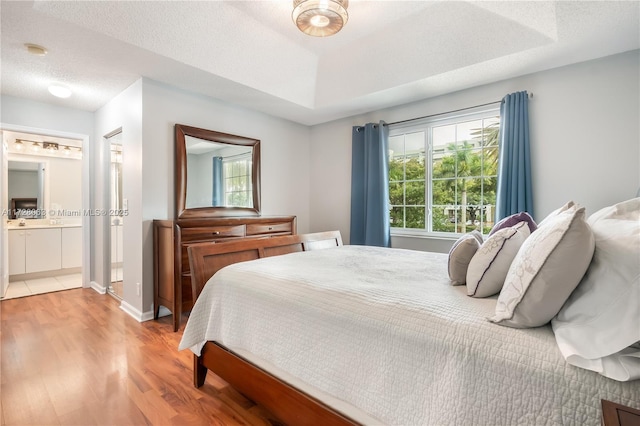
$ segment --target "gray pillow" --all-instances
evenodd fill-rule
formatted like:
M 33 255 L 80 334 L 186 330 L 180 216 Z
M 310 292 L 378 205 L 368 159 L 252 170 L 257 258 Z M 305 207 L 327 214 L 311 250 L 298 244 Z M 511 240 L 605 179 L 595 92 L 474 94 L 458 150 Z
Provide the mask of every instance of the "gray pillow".
M 495 315 L 488 320 L 499 324 L 517 328 L 537 327 L 548 323 L 556 315 L 584 275 L 592 259 L 595 245 L 593 232 L 585 220 L 585 209 L 574 206 L 545 219 L 545 225 L 540 227 L 524 242 L 510 267 L 503 287 L 497 301 Z
M 468 265 L 474 255 L 483 242 L 482 234 L 479 231 L 475 230 L 463 235 L 455 242 L 450 251 L 448 259 L 448 271 L 450 280 L 452 285 L 461 285 L 465 283 Z
M 494 225 L 489 234 L 489 237 L 496 233 L 498 231 L 502 229 L 511 227 L 523 221 L 527 223 L 530 233 L 535 231 L 537 229 L 537 225 L 532 217 L 526 212 L 520 212 L 502 219 Z
M 502 288 L 509 269 L 512 262 L 524 242 L 530 234 L 527 221 L 522 221 L 514 226 L 498 230 L 486 240 L 470 261 L 466 276 L 467 292 L 469 296 L 481 298 L 492 296 L 500 292 Z

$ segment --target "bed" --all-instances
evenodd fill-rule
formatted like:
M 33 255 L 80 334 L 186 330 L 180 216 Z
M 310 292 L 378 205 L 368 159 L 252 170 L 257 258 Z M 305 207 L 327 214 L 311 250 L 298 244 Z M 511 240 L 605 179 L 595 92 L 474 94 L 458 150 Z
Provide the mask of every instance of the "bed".
M 600 424 L 602 399 L 640 409 L 640 385 L 637 381 L 619 382 L 567 364 L 559 351 L 550 326 L 522 329 L 503 327 L 486 320 L 495 311 L 496 297 L 477 299 L 468 297 L 463 287 L 450 286 L 447 274 L 447 255 L 398 249 L 343 245 L 338 232 L 329 232 L 232 243 L 195 245 L 189 248 L 196 300 L 179 347 L 194 352 L 194 385 L 203 386 L 207 370 L 213 371 L 245 395 L 266 407 L 286 424 L 397 424 L 401 425 L 456 424 L 580 424 Z

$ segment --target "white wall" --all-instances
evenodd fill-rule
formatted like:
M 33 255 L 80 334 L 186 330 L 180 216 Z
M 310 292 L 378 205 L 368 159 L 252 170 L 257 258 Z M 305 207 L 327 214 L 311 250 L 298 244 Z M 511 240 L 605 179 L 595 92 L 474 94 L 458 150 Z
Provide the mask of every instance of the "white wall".
M 299 232 L 307 232 L 309 227 L 309 131 L 308 127 L 228 104 L 208 97 L 190 93 L 147 79 L 142 79 L 142 135 L 142 177 L 141 194 L 143 198 L 142 208 L 143 284 L 143 313 L 151 309 L 153 291 L 152 224 L 153 219 L 174 219 L 174 149 L 175 143 L 174 124 L 183 124 L 261 140 L 261 209 L 263 215 L 297 215 Z M 128 152 L 126 144 L 124 157 L 126 164 Z M 130 258 L 125 251 L 125 267 Z M 124 186 L 128 186 L 125 174 Z
M 95 125 L 96 155 L 94 164 L 95 176 L 93 188 L 95 200 L 95 209 L 110 209 L 110 145 L 104 137 L 118 129 L 122 129 L 123 187 L 123 199 L 128 199 L 128 215 L 124 217 L 123 234 L 123 299 L 120 307 L 139 320 L 149 319 L 153 297 L 153 278 L 143 276 L 143 204 L 148 197 L 143 192 L 143 156 L 142 113 L 142 80 L 138 80 L 95 113 Z M 96 217 L 96 231 L 92 243 L 96 252 L 96 282 L 101 290 L 106 289 L 110 281 L 109 244 L 111 227 L 108 215 Z M 148 168 L 156 168 L 152 161 L 146 163 Z M 138 282 L 142 287 L 139 295 L 137 289 Z
M 48 131 L 55 131 L 80 134 L 85 135 L 93 135 L 93 113 L 34 101 L 10 96 L 1 95 L 1 123 L 42 129 L 44 134 L 48 134 Z
M 145 165 L 148 160 L 155 165 L 149 175 L 145 175 L 145 188 L 153 192 L 157 207 L 149 209 L 149 218 L 173 218 L 174 124 L 183 124 L 261 140 L 261 205 L 262 215 L 297 215 L 299 232 L 306 232 L 309 226 L 309 127 L 239 107 L 235 107 L 227 103 L 203 96 L 186 92 L 145 78 L 144 83 L 144 135 L 149 151 L 145 151 Z
M 499 100 L 508 93 L 525 90 L 535 95 L 530 101 L 530 129 L 534 192 L 535 218 L 540 220 L 551 211 L 571 199 L 585 207 L 588 215 L 607 205 L 633 197 L 640 186 L 640 164 L 639 51 L 633 51 L 596 60 L 507 80 L 430 99 L 315 126 L 311 130 L 311 231 L 339 229 L 345 242 L 349 242 L 351 150 L 351 127 L 373 121 L 384 120 L 389 123 L 463 108 Z M 446 240 L 392 237 L 393 246 L 425 250 L 447 251 L 452 243 Z

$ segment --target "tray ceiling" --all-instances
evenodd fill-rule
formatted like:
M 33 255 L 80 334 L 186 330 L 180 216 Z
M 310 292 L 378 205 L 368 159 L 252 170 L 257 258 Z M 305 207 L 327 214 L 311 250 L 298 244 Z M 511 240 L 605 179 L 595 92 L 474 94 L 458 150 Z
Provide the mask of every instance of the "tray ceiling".
M 142 76 L 177 87 L 304 124 L 312 125 L 364 112 L 394 106 L 508 78 L 640 48 L 640 2 L 544 1 L 350 1 L 348 23 L 339 34 L 326 38 L 309 37 L 298 30 L 291 21 L 291 1 L 111 1 L 87 2 L 36 1 L 1 2 L 2 93 L 94 112 Z M 66 100 L 52 98 L 45 88 L 52 82 L 64 83 L 75 92 Z M 50 53 L 42 57 L 27 54 L 24 43 L 44 45 Z

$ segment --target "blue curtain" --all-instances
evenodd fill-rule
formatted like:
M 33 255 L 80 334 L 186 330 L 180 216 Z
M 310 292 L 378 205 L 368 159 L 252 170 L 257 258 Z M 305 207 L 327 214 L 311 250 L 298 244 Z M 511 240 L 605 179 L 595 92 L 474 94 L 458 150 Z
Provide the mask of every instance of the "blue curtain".
M 379 124 L 369 123 L 364 126 L 355 126 L 352 130 L 352 162 L 350 244 L 390 247 L 389 191 L 388 186 L 388 140 L 389 130 L 387 125 L 382 120 Z
M 224 206 L 224 192 L 223 169 L 223 157 L 216 156 L 212 158 L 213 163 L 212 164 L 212 206 Z
M 533 215 L 533 206 L 530 153 L 528 106 L 528 95 L 526 91 L 509 94 L 503 98 L 500 110 L 501 120 L 499 134 L 499 169 L 497 185 L 496 216 L 496 222 L 508 216 L 523 211 Z

